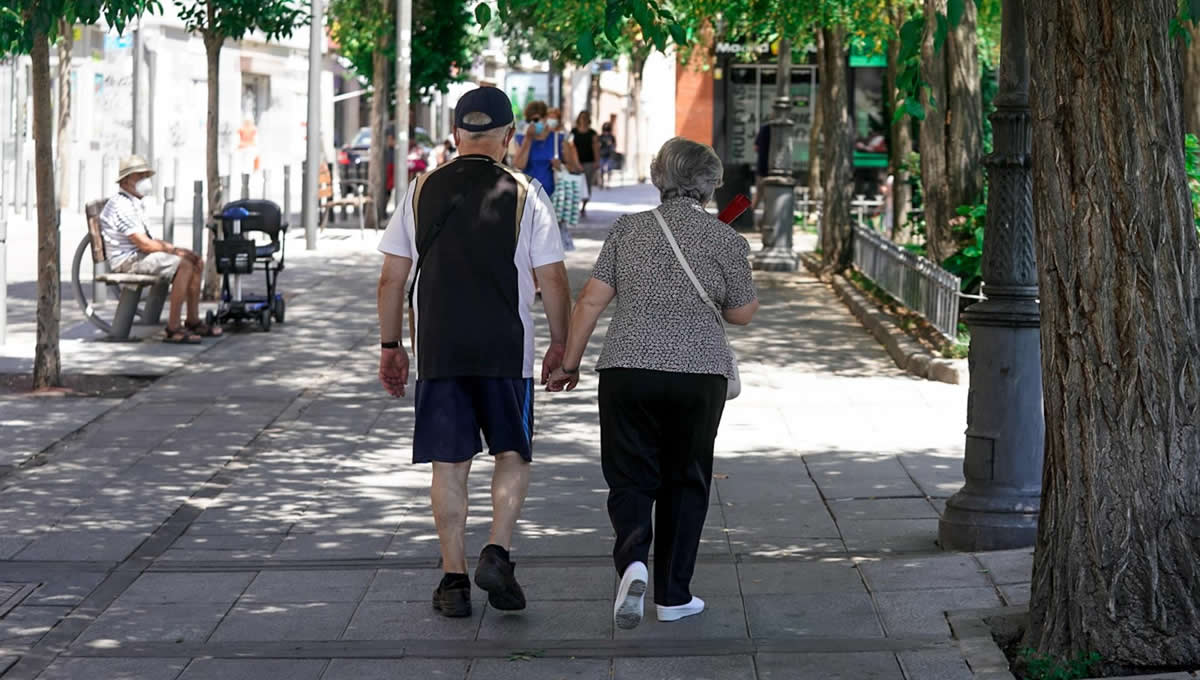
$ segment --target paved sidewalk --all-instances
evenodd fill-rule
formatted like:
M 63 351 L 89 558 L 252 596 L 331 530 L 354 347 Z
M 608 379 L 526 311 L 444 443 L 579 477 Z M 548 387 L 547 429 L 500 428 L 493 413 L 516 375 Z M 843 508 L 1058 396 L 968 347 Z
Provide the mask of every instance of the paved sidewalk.
M 126 400 L 0 398 L 0 436 L 10 470 L 0 478 L 0 673 L 8 679 L 156 679 L 601 678 L 748 680 L 807 678 L 951 679 L 971 677 L 946 626 L 944 611 L 998 606 L 1028 599 L 1028 553 L 943 554 L 935 544 L 938 512 L 960 483 L 966 388 L 912 378 L 898 369 L 827 288 L 805 274 L 759 276 L 763 307 L 754 325 L 733 330 L 746 391 L 727 408 L 719 439 L 714 491 L 694 588 L 711 606 L 703 615 L 667 625 L 649 620 L 634 631 L 614 630 L 610 615 L 615 583 L 599 456 L 594 373 L 571 394 L 539 396 L 534 476 L 513 552 L 530 604 L 521 614 L 499 614 L 476 589 L 472 618 L 447 620 L 432 612 L 428 598 L 441 573 L 427 494 L 429 468 L 410 465 L 412 402 L 388 398 L 378 385 L 374 292 L 379 258 L 350 231 L 329 234 L 316 255 L 291 250 L 280 288 L 290 294 L 288 322 L 269 333 L 237 333 L 187 353 L 153 343 L 117 344 L 78 339 L 68 353 L 68 369 L 101 372 L 132 367 L 164 376 Z M 608 224 L 623 207 L 654 204 L 645 186 L 599 193 L 569 259 L 572 283 L 582 287 Z M 486 539 L 490 463 L 484 456 L 473 476 L 468 550 L 477 552 Z M 595 362 L 605 326 L 602 320 L 587 362 Z

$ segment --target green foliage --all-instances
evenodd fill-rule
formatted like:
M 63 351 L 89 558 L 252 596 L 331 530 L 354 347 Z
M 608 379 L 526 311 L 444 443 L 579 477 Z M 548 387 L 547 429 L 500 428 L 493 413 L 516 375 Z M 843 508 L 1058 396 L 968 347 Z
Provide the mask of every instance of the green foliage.
M 415 0 L 413 8 L 413 37 L 410 79 L 411 87 L 411 101 L 418 101 L 435 90 L 446 92 L 450 83 L 462 80 L 467 74 L 467 66 L 481 43 L 481 37 L 472 31 L 472 16 L 467 0 Z M 329 23 L 331 37 L 338 46 L 339 53 L 351 62 L 357 74 L 376 86 L 373 57 L 377 51 L 385 52 L 389 64 L 395 62 L 395 2 L 391 0 L 332 0 L 329 6 Z M 394 98 L 394 74 L 386 84 L 387 96 Z M 488 12 L 478 9 L 487 5 L 478 5 L 475 9 L 475 18 Z M 461 67 L 458 75 L 452 75 L 456 67 Z
M 68 24 L 94 24 L 102 19 L 120 33 L 130 23 L 145 12 L 161 13 L 162 9 L 158 0 L 5 0 L 0 5 L 0 57 L 15 54 L 24 54 L 29 52 L 37 35 L 46 35 L 52 43 L 56 39 L 59 21 L 65 19 Z
M 212 39 L 223 40 L 227 39 L 238 40 L 255 31 L 263 33 L 268 40 L 290 37 L 295 29 L 306 24 L 311 19 L 306 10 L 307 4 L 299 0 L 174 0 L 180 20 L 184 22 L 186 31 L 200 34 Z
M 496 32 L 506 38 L 511 38 L 517 47 L 516 52 L 525 51 L 535 58 L 546 59 L 560 66 L 569 63 L 584 64 L 599 56 L 627 53 L 632 45 L 641 45 L 648 55 L 650 49 L 665 50 L 669 40 L 686 40 L 687 32 L 669 8 L 653 0 L 561 0 L 551 3 L 540 0 L 496 0 L 497 13 L 479 9 L 483 2 L 476 4 L 476 22 L 485 27 L 495 23 Z
M 975 290 L 982 281 L 982 260 L 987 208 L 985 203 L 959 206 L 955 212 L 964 219 L 952 229 L 954 234 L 963 245 L 960 249 L 945 260 L 940 266 L 961 279 L 961 289 L 965 292 Z
M 1080 653 L 1075 659 L 1061 660 L 1036 652 L 1036 650 L 1027 648 L 1020 651 L 1020 659 L 1025 667 L 1024 680 L 1081 680 L 1090 676 L 1092 668 L 1099 665 L 1102 659 L 1097 652 Z
M 1200 141 L 1195 134 L 1187 133 L 1185 140 L 1185 160 L 1189 191 L 1192 203 L 1193 217 L 1198 233 L 1200 233 Z

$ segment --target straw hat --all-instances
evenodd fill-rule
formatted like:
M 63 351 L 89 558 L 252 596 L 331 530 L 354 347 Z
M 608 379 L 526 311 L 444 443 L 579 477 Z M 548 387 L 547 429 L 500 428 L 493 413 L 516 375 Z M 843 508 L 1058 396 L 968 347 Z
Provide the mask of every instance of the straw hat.
M 131 175 L 138 174 L 143 174 L 154 175 L 155 171 L 145 159 L 139 155 L 132 155 L 122 159 L 119 164 L 119 170 L 117 180 L 118 183 L 122 181 Z

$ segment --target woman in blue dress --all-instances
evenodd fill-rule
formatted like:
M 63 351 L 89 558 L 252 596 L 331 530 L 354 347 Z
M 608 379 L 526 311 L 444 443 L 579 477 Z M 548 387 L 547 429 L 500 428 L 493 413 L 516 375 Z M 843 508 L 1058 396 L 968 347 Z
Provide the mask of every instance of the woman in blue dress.
M 516 135 L 514 141 L 519 146 L 514 158 L 514 167 L 539 181 L 548 195 L 552 195 L 555 187 L 554 172 L 561 167 L 563 155 L 563 135 L 559 129 L 559 121 L 556 115 L 549 115 L 557 111 L 548 109 L 544 102 L 534 100 L 526 105 L 524 115 L 527 125 L 524 132 Z

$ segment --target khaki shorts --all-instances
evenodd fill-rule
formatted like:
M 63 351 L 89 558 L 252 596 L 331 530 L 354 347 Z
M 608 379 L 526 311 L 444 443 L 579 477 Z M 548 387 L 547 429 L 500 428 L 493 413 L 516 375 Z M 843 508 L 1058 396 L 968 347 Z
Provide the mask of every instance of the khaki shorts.
M 159 251 L 127 259 L 118 266 L 114 273 L 128 273 L 157 276 L 161 278 L 172 279 L 180 264 L 181 256 Z

